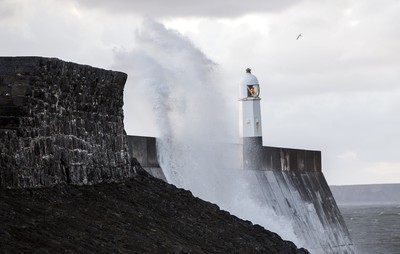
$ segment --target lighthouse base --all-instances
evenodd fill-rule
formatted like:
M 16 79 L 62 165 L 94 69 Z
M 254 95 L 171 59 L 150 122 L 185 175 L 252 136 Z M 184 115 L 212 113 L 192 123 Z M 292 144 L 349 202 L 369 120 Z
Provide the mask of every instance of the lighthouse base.
M 243 137 L 245 138 L 241 138 L 242 148 L 242 156 L 243 160 L 242 165 L 243 169 L 248 170 L 258 170 L 262 169 L 263 164 L 262 161 L 263 154 L 262 137 Z

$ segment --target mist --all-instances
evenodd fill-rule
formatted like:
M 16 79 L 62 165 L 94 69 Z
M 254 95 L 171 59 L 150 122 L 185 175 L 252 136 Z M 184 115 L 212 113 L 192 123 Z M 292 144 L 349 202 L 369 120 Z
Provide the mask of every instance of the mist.
M 140 124 L 142 121 L 155 124 L 146 128 L 154 129 L 157 137 L 158 160 L 169 183 L 191 191 L 194 195 L 218 205 L 223 209 L 243 219 L 249 220 L 279 234 L 282 238 L 293 241 L 296 245 L 304 246 L 295 235 L 291 223 L 283 217 L 277 216 L 273 210 L 257 201 L 252 190 L 253 184 L 241 169 L 239 154 L 232 144 L 238 143 L 237 100 L 233 103 L 227 100 L 230 96 L 227 90 L 237 92 L 239 87 L 226 84 L 217 64 L 204 55 L 192 42 L 174 30 L 166 29 L 165 26 L 147 18 L 135 33 L 134 47 L 128 50 L 120 50 L 115 53 L 115 67 L 128 73 L 127 91 L 135 87 L 136 93 L 125 97 L 125 111 L 139 110 L 143 119 L 127 120 L 125 125 Z M 136 109 L 130 109 L 134 104 Z M 133 135 L 140 135 L 136 133 L 129 133 Z

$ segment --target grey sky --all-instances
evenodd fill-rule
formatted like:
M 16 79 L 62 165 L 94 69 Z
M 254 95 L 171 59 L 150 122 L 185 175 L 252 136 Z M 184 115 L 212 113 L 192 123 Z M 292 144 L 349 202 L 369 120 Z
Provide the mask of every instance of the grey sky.
M 141 27 L 141 21 L 144 16 L 154 17 L 168 28 L 173 29 L 185 36 L 209 58 L 218 64 L 226 89 L 226 97 L 233 109 L 237 110 L 237 85 L 246 67 L 251 67 L 261 83 L 264 145 L 281 146 L 322 150 L 324 174 L 330 184 L 400 182 L 400 158 L 399 154 L 400 132 L 400 15 L 400 2 L 396 0 L 375 1 L 371 0 L 350 0 L 328 1 L 307 0 L 299 1 L 237 1 L 168 1 L 168 6 L 162 1 L 108 1 L 0 0 L 0 55 L 37 55 L 48 56 L 109 69 L 115 67 L 116 53 L 128 52 L 135 47 L 135 31 Z M 155 135 L 153 116 L 140 111 L 140 105 L 129 99 L 129 95 L 140 92 L 128 81 L 126 107 L 126 127 L 129 134 Z M 298 33 L 304 34 L 300 39 L 296 40 Z M 139 123 L 134 120 L 138 117 L 144 120 Z
M 117 1 L 97 0 L 83 0 L 78 2 L 90 9 L 94 8 L 98 8 L 112 12 L 116 12 L 131 13 L 150 16 L 155 18 L 164 17 L 187 17 L 191 16 L 202 17 L 231 17 L 244 15 L 250 13 L 277 12 L 287 8 L 301 0 L 260 1 L 256 0 L 239 1 L 235 0 L 223 0 L 219 1 L 207 0 L 194 0 L 190 1 L 184 0 L 173 0 L 169 1 L 155 0 L 139 1 L 141 0 L 121 0 Z

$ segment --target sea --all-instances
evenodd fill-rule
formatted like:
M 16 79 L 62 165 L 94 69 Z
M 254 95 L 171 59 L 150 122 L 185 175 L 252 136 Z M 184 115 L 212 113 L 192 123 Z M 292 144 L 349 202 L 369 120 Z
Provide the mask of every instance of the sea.
M 338 205 L 343 217 L 350 232 L 357 254 L 400 254 L 400 204 L 365 204 L 361 205 Z

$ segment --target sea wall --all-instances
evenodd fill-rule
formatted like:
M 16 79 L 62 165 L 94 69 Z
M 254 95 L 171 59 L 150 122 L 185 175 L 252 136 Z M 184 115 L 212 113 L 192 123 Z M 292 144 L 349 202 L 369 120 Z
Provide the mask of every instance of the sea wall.
M 321 151 L 276 147 L 262 146 L 262 137 L 248 137 L 242 139 L 243 149 L 242 147 L 243 155 L 243 168 L 247 170 L 261 170 L 284 171 L 322 172 L 321 161 Z
M 249 183 L 253 183 L 252 190 L 255 199 L 260 203 L 273 209 L 276 214 L 284 217 L 291 222 L 294 232 L 312 254 L 351 254 L 355 253 L 354 247 L 348 229 L 322 172 L 321 152 L 310 150 L 262 146 L 262 137 L 242 138 L 243 148 L 243 168 Z
M 255 198 L 260 203 L 274 210 L 276 214 L 285 217 L 291 224 L 295 233 L 306 248 L 313 254 L 351 254 L 355 253 L 354 247 L 348 229 L 322 172 L 308 171 L 291 171 L 247 170 L 245 174 L 249 181 L 255 184 L 252 187 Z
M 111 181 L 121 179 L 135 174 L 135 166 L 131 164 L 123 122 L 123 90 L 127 78 L 126 74 L 63 61 L 55 58 L 29 57 L 0 57 L 0 188 L 48 186 L 63 182 L 74 184 L 90 184 L 105 181 Z
M 164 181 L 167 182 L 167 180 L 158 162 L 157 154 L 156 141 L 156 137 L 134 136 L 130 136 L 130 134 L 127 138 L 130 156 L 134 159 L 135 157 L 142 167 L 144 169 L 151 175 Z
M 244 138 L 241 144 L 222 144 L 220 157 L 223 161 L 223 165 L 230 170 L 240 170 L 250 185 L 252 197 L 258 203 L 274 210 L 276 214 L 286 219 L 291 225 L 298 238 L 312 254 L 354 254 L 355 250 L 346 225 L 329 187 L 322 172 L 322 166 L 321 151 L 277 147 L 263 146 L 261 137 L 254 138 Z M 157 171 L 148 171 L 151 175 L 158 177 L 153 173 L 162 174 L 162 170 L 156 161 L 156 138 L 128 136 L 128 142 L 132 156 L 137 158 L 141 164 L 150 167 L 155 167 Z M 225 153 L 230 154 L 236 154 L 237 160 L 223 157 Z M 242 165 L 239 169 L 237 165 Z

